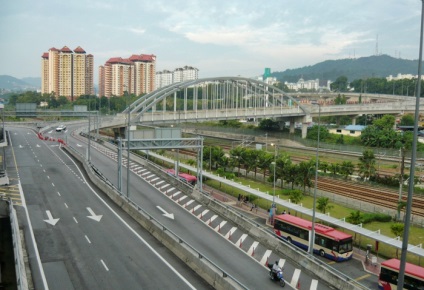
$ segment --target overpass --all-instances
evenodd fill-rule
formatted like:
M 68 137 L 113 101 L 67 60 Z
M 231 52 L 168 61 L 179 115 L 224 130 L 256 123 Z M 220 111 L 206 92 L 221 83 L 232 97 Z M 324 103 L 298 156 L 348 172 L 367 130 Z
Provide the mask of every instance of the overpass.
M 199 122 L 215 120 L 224 120 L 243 119 L 241 120 L 272 118 L 281 123 L 290 122 L 290 132 L 294 132 L 295 123 L 302 123 L 302 136 L 306 138 L 307 128 L 313 117 L 322 116 L 350 116 L 354 125 L 356 117 L 366 114 L 401 114 L 415 111 L 415 97 L 396 96 L 392 95 L 364 94 L 346 93 L 347 105 L 334 105 L 334 99 L 339 95 L 328 93 L 312 93 L 307 95 L 299 94 L 289 94 L 276 87 L 257 80 L 239 77 L 217 77 L 194 80 L 171 84 L 141 97 L 129 106 L 120 114 L 113 119 L 102 123 L 102 127 L 125 127 L 130 119 L 131 124 L 155 125 L 166 124 L 174 124 L 184 122 Z

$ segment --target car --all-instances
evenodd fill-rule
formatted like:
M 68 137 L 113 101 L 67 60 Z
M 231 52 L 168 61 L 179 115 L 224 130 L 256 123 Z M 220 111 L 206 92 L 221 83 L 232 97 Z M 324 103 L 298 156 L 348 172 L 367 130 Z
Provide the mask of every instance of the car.
M 56 132 L 61 132 L 66 130 L 66 126 L 62 124 L 60 125 L 56 128 Z

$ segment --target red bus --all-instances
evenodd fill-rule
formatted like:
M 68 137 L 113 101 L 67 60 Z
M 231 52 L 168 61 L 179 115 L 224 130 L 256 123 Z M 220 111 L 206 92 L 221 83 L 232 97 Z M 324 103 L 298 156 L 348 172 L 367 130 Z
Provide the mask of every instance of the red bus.
M 353 240 L 351 235 L 338 231 L 331 227 L 316 223 L 315 224 L 315 235 L 314 252 L 322 256 L 338 262 L 348 260 L 352 258 L 353 250 Z M 283 214 L 275 217 L 274 222 L 274 232 L 278 238 L 285 240 L 303 249 L 308 250 L 310 237 L 311 236 L 312 222 L 289 214 Z
M 399 272 L 400 264 L 400 260 L 396 259 L 391 259 L 381 263 L 381 267 L 380 272 L 378 283 L 378 289 L 384 290 L 388 290 L 397 289 L 397 284 Z M 410 263 L 406 263 L 405 267 L 404 282 L 403 289 L 424 290 L 424 268 Z
M 197 177 L 186 173 L 179 173 L 178 176 L 179 179 L 192 185 L 195 185 L 197 181 Z M 173 169 L 167 169 L 166 172 L 171 175 L 175 176 L 175 170 Z

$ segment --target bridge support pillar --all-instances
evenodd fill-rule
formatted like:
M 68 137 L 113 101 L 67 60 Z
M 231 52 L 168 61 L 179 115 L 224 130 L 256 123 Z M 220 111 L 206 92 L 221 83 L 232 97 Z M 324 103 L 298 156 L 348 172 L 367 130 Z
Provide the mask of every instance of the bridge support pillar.
M 356 125 L 356 118 L 358 117 L 353 117 L 352 120 L 352 125 Z
M 302 133 L 301 135 L 303 139 L 305 139 L 307 135 L 307 133 L 308 125 L 310 124 L 306 123 L 302 123 L 302 129 L 301 133 Z
M 294 134 L 295 132 L 295 122 L 294 120 L 290 120 L 290 124 L 289 131 L 290 134 Z

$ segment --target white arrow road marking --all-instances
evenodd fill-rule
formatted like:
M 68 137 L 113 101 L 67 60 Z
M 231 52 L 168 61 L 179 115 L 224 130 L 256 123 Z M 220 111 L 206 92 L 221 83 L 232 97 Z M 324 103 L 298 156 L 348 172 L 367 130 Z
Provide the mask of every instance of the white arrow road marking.
M 51 212 L 48 210 L 47 209 L 46 213 L 48 217 L 48 219 L 47 220 L 43 220 L 46 222 L 54 226 L 59 220 L 59 217 L 58 219 L 54 219 L 52 216 Z
M 102 216 L 103 215 L 95 215 L 95 214 L 91 208 L 89 207 L 87 207 L 87 209 L 91 215 L 89 216 L 87 216 L 87 217 L 92 219 L 98 222 L 101 220 Z
M 83 146 L 77 143 L 77 147 L 81 147 Z
M 174 219 L 174 214 L 170 213 L 172 214 L 166 212 L 166 211 L 159 206 L 156 207 L 165 214 L 162 215 L 171 219 Z

